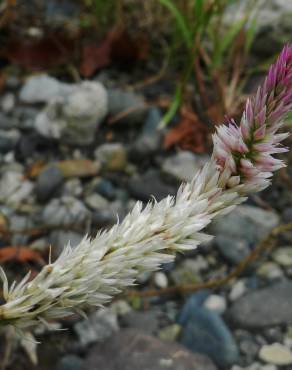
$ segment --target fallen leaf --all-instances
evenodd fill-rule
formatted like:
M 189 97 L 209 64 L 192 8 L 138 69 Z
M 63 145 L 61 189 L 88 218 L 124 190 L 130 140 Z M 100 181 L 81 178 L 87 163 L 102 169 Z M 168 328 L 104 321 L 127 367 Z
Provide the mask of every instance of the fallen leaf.
M 144 37 L 140 36 L 134 39 L 129 34 L 126 30 L 115 30 L 109 31 L 104 40 L 98 44 L 94 43 L 88 44 L 83 47 L 80 68 L 79 66 L 79 71 L 82 76 L 87 78 L 92 76 L 96 71 L 109 65 L 112 63 L 117 63 L 123 66 L 128 66 L 139 60 L 146 59 L 149 49 L 149 41 Z
M 10 261 L 16 261 L 22 263 L 30 262 L 34 262 L 38 263 L 42 265 L 44 264 L 44 261 L 40 253 L 29 248 L 30 247 L 20 246 L 10 246 L 6 247 L 0 248 L 0 263 L 2 263 Z
M 43 170 L 45 166 L 45 162 L 43 160 L 39 160 L 32 164 L 32 165 L 28 170 L 26 174 L 28 177 L 33 178 L 37 176 Z
M 82 61 L 80 66 L 79 71 L 82 76 L 87 78 L 91 76 L 99 69 L 103 68 L 107 66 L 111 63 L 111 58 L 110 54 L 111 48 L 111 41 L 109 36 L 98 45 L 94 44 L 88 44 L 83 47 L 82 56 Z
M 178 125 L 168 131 L 165 136 L 163 145 L 164 149 L 168 149 L 176 145 L 185 150 L 189 150 L 195 153 L 205 153 L 207 150 L 208 134 L 208 130 L 206 126 L 200 122 L 195 114 L 191 111 L 183 107 L 181 114 L 182 118 Z
M 30 38 L 24 39 L 12 38 L 8 42 L 3 53 L 6 58 L 13 64 L 19 65 L 30 70 L 46 70 L 66 63 L 71 60 L 75 49 L 75 40 L 67 38 L 57 33 L 52 33 L 41 39 L 34 39 Z

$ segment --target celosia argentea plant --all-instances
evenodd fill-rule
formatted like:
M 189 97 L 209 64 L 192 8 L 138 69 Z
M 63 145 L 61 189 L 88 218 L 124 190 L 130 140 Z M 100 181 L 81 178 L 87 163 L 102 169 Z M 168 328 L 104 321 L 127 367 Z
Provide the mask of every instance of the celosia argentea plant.
M 100 306 L 111 300 L 113 296 L 134 283 L 138 275 L 144 271 L 154 271 L 163 263 L 172 261 L 176 253 L 196 248 L 200 243 L 209 239 L 201 230 L 209 224 L 213 218 L 230 212 L 236 205 L 243 202 L 250 193 L 257 192 L 267 187 L 274 171 L 284 166 L 282 161 L 274 158 L 273 154 L 284 152 L 288 150 L 279 143 L 287 137 L 288 133 L 276 133 L 283 125 L 283 118 L 292 107 L 292 46 L 285 46 L 275 64 L 271 66 L 263 85 L 259 87 L 255 96 L 248 100 L 239 125 L 232 120 L 226 125 L 219 126 L 213 137 L 214 149 L 211 159 L 195 176 L 192 182 L 181 185 L 176 197 L 169 196 L 159 202 L 152 201 L 144 209 L 139 201 L 124 220 L 107 231 L 100 232 L 94 239 L 85 238 L 75 249 L 67 245 L 57 260 L 45 266 L 31 282 L 29 273 L 20 283 L 9 286 L 5 273 L 1 268 L 5 303 L 0 306 L 0 319 L 2 324 L 11 324 L 20 329 L 33 325 L 41 321 L 60 318 L 75 312 L 81 312 L 91 305 Z

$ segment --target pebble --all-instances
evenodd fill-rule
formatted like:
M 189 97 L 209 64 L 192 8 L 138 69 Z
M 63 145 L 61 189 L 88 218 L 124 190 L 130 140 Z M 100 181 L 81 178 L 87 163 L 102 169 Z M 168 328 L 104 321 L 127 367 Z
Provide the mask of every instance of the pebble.
M 207 269 L 208 268 L 208 264 L 206 260 L 201 256 L 200 256 L 196 259 L 190 259 L 190 258 L 183 261 L 176 268 L 172 270 L 170 274 L 172 279 L 176 284 L 176 285 L 180 285 L 196 283 L 201 281 L 201 272 Z
M 1 107 L 3 112 L 5 113 L 9 113 L 14 109 L 15 103 L 15 95 L 12 93 L 6 93 L 1 100 Z
M 50 101 L 44 109 L 35 117 L 35 128 L 39 133 L 45 137 L 56 139 L 61 139 L 65 143 L 84 146 L 90 144 L 94 141 L 96 131 L 99 125 L 105 117 L 107 113 L 107 93 L 104 87 L 100 83 L 91 81 L 85 81 L 79 84 L 73 85 L 68 94 L 64 96 L 57 95 L 54 100 Z
M 121 317 L 120 322 L 122 327 L 138 329 L 140 331 L 149 334 L 153 334 L 158 332 L 159 326 L 159 311 L 153 310 L 139 311 L 131 310 L 130 312 L 126 314 Z
M 161 340 L 169 342 L 175 342 L 179 336 L 181 332 L 182 328 L 180 325 L 176 324 L 172 324 L 172 325 L 167 326 L 160 330 L 158 334 L 158 336 Z
M 0 203 L 6 204 L 15 208 L 18 208 L 21 203 L 28 200 L 29 196 L 32 194 L 34 186 L 32 182 L 28 180 L 25 180 L 23 174 L 17 171 L 6 171 L 2 176 L 0 180 Z
M 87 196 L 86 196 L 84 200 L 86 205 L 90 208 L 94 210 L 104 210 L 108 209 L 109 205 L 109 202 L 104 197 L 99 194 L 95 193 L 94 193 Z
M 119 327 L 116 314 L 115 314 L 109 309 L 101 309 L 96 312 L 90 315 L 87 320 L 85 320 L 78 322 L 74 325 L 74 329 L 77 335 L 82 346 L 86 347 L 90 344 L 97 342 L 102 342 L 118 331 Z
M 180 342 L 194 352 L 203 353 L 207 355 L 219 366 L 226 367 L 238 362 L 239 356 L 239 352 L 235 341 L 229 329 L 220 316 L 216 313 L 207 309 L 203 306 L 209 295 L 208 291 L 201 291 L 191 295 L 184 306 L 180 315 L 179 314 L 178 322 L 183 328 Z
M 233 284 L 231 290 L 229 294 L 229 298 L 231 301 L 235 301 L 244 294 L 247 290 L 246 284 L 244 280 L 238 280 L 237 282 Z
M 207 156 L 202 156 L 196 155 L 188 151 L 182 151 L 177 154 L 171 157 L 166 158 L 162 165 L 162 171 L 166 174 L 171 176 L 180 181 L 191 181 L 199 169 L 207 162 L 208 158 Z
M 246 367 L 242 367 L 237 365 L 232 366 L 231 370 L 276 370 L 278 369 L 275 365 L 269 364 L 264 365 L 257 362 L 256 362 L 252 364 L 251 365 Z
M 132 92 L 128 92 L 120 89 L 114 88 L 115 89 L 110 88 L 108 91 L 108 111 L 110 115 L 114 117 L 124 112 L 129 112 L 125 117 L 120 119 L 118 123 L 143 124 L 147 110 L 147 108 L 143 97 L 136 94 Z
M 290 349 L 279 343 L 274 343 L 269 345 L 265 345 L 260 349 L 259 353 L 259 357 L 261 360 L 271 364 L 283 366 L 284 365 L 288 365 L 292 364 L 292 353 Z
M 57 199 L 53 199 L 44 207 L 42 215 L 42 220 L 45 225 L 66 225 L 79 224 L 84 222 L 89 219 L 90 213 L 81 201 L 73 197 L 69 196 L 63 196 Z
M 154 107 L 149 109 L 143 128 L 141 133 L 130 148 L 130 156 L 133 161 L 139 161 L 147 156 L 152 155 L 160 149 L 161 145 L 162 135 L 163 131 L 158 129 L 162 116 L 161 112 L 158 108 Z
M 15 147 L 18 141 L 19 141 L 20 135 L 19 131 L 15 130 L 0 130 L 0 153 L 5 154 L 13 150 Z
M 254 206 L 242 205 L 237 207 L 230 213 L 214 221 L 210 227 L 210 232 L 215 235 L 222 235 L 226 237 L 242 240 L 246 240 L 252 247 L 257 242 L 262 239 L 275 227 L 279 225 L 280 219 L 276 212 L 264 210 Z
M 287 324 L 292 323 L 292 312 L 291 308 L 292 304 L 292 282 L 284 280 L 262 289 L 259 289 L 249 292 L 235 301 L 231 307 L 227 311 L 234 323 L 240 327 L 252 329 L 258 328 L 262 328 L 275 325 Z
M 80 244 L 84 237 L 84 234 L 81 234 L 74 231 L 70 231 L 56 230 L 58 231 L 53 231 L 49 234 L 48 243 L 49 244 L 54 246 L 53 251 L 53 255 L 56 257 L 62 252 L 65 246 L 69 243 L 72 248 L 74 248 L 79 244 Z
M 221 315 L 225 312 L 227 304 L 226 299 L 219 295 L 213 294 L 209 296 L 204 303 L 204 307 L 205 307 L 209 310 L 217 313 L 220 315 Z
M 248 241 L 242 238 L 238 238 L 231 237 L 227 235 L 221 234 L 219 234 L 215 239 L 215 244 L 220 252 L 226 259 L 228 261 L 236 265 L 239 263 L 250 254 L 251 250 Z
M 72 91 L 72 85 L 61 82 L 54 78 L 44 74 L 33 76 L 26 80 L 25 84 L 21 88 L 19 95 L 20 100 L 25 103 L 47 103 L 54 99 L 57 96 L 62 96 L 67 94 Z
M 177 189 L 167 184 L 161 179 L 161 175 L 158 171 L 154 170 L 150 170 L 145 173 L 139 176 L 135 176 L 131 178 L 128 183 L 128 188 L 130 195 L 136 199 L 147 202 L 153 197 L 158 201 L 169 195 L 175 195 Z
M 258 276 L 266 278 L 271 280 L 283 278 L 284 274 L 282 270 L 279 266 L 279 265 L 273 262 L 269 261 L 267 262 L 261 263 L 257 269 L 256 272 Z
M 62 172 L 57 166 L 53 165 L 48 165 L 40 172 L 37 178 L 36 183 L 36 189 L 35 187 L 37 197 L 39 201 L 43 202 L 47 201 L 54 195 L 59 191 L 60 193 L 64 178 Z
M 166 288 L 168 285 L 168 279 L 165 273 L 161 272 L 156 272 L 154 275 L 154 279 L 155 285 L 159 288 Z
M 75 355 L 69 354 L 70 355 L 65 355 L 58 363 L 56 370 L 81 370 L 82 366 L 83 366 L 84 360 L 79 357 Z
M 96 149 L 94 153 L 95 157 L 101 164 L 104 171 L 123 171 L 127 164 L 127 153 L 125 148 L 123 144 L 119 143 L 105 143 L 100 146 Z
M 284 246 L 282 247 L 278 247 L 272 255 L 272 257 L 276 263 L 277 262 L 280 265 L 284 267 L 291 267 L 292 265 L 292 247 L 290 246 Z

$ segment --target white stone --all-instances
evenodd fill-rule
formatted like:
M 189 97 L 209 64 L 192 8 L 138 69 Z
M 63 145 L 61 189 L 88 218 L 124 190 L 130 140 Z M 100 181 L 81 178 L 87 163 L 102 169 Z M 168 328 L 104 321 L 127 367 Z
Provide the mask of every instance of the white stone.
M 8 113 L 12 111 L 15 105 L 15 98 L 14 94 L 10 93 L 6 93 L 8 94 L 5 94 L 1 101 L 1 106 L 2 110 L 6 113 Z
M 21 203 L 27 199 L 32 193 L 33 189 L 33 183 L 27 180 L 25 180 L 23 174 L 16 171 L 9 171 L 4 173 L 0 180 L 0 202 L 9 205 L 13 207 L 17 207 Z
M 265 345 L 260 349 L 259 354 L 259 358 L 264 361 L 275 365 L 288 365 L 292 364 L 292 353 L 290 349 L 279 343 L 274 343 L 270 345 Z
M 274 260 L 275 261 L 280 265 L 286 267 L 291 267 L 292 265 L 292 247 L 290 246 L 286 246 L 288 247 L 280 247 L 276 249 L 272 256 Z
M 205 300 L 204 305 L 206 308 L 221 315 L 222 314 L 225 312 L 226 308 L 226 302 L 225 298 L 219 295 L 212 294 Z
M 154 275 L 154 279 L 155 285 L 159 288 L 166 288 L 168 285 L 168 280 L 166 275 L 162 272 L 156 272 Z
M 245 281 L 243 280 L 239 280 L 233 285 L 229 294 L 229 298 L 231 301 L 235 301 L 236 300 L 240 297 L 246 292 L 246 288 Z
M 66 142 L 79 145 L 86 145 L 93 142 L 97 128 L 108 112 L 108 101 L 107 92 L 104 87 L 100 83 L 92 81 L 86 81 L 79 84 L 72 84 L 67 92 L 62 91 L 61 93 L 55 95 L 49 99 L 46 107 L 36 116 L 34 125 L 37 131 L 42 135 L 50 138 L 61 139 Z

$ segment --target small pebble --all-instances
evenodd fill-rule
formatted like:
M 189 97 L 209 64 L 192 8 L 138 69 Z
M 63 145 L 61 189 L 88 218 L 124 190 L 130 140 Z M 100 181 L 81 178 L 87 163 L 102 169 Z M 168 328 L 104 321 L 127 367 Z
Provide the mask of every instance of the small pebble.
M 246 291 L 246 286 L 244 281 L 243 280 L 239 280 L 233 285 L 229 294 L 229 298 L 231 301 L 235 301 L 236 300 L 243 295 Z
M 226 302 L 225 298 L 219 295 L 217 295 L 213 294 L 209 296 L 204 303 L 204 306 L 210 310 L 214 312 L 216 312 L 221 315 L 222 314 L 225 312 L 226 308 Z
M 154 280 L 155 284 L 158 288 L 162 288 L 162 289 L 167 287 L 168 285 L 168 280 L 166 274 L 165 274 L 162 272 L 156 272 L 154 275 Z

